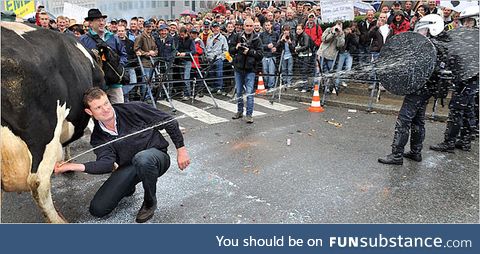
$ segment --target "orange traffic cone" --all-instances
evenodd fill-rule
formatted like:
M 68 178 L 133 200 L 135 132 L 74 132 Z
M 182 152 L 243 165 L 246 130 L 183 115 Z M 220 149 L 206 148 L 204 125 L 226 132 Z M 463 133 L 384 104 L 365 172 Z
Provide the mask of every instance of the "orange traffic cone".
M 324 108 L 321 106 L 320 102 L 319 89 L 319 85 L 317 84 L 315 84 L 314 89 L 314 91 L 312 99 L 311 105 L 308 110 L 308 111 L 313 112 L 324 112 Z
M 260 72 L 258 80 L 258 84 L 256 92 L 257 96 L 259 94 L 266 94 L 267 90 L 265 88 L 263 79 L 262 74 L 261 72 Z

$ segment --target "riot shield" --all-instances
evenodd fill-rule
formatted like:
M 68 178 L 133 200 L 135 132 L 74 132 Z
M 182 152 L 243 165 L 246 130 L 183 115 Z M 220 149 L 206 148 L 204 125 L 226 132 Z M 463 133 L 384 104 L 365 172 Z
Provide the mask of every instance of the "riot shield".
M 414 93 L 424 86 L 424 85 L 433 72 L 436 64 L 437 53 L 434 45 L 427 37 L 415 32 L 406 32 L 394 36 L 387 41 L 381 49 L 379 58 L 375 62 L 375 69 L 377 78 L 385 88 L 390 92 L 397 95 L 404 95 Z

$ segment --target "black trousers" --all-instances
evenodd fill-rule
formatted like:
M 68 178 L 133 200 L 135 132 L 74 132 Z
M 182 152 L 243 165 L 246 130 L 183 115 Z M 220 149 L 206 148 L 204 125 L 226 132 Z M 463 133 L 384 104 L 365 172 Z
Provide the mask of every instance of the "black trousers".
M 392 147 L 392 153 L 403 153 L 405 145 L 406 145 L 409 139 L 409 134 L 411 129 L 410 148 L 415 153 L 420 153 L 422 149 L 424 138 L 425 140 L 425 113 L 428 100 L 431 96 L 430 94 L 420 95 L 411 94 L 404 97 L 403 103 L 398 116 L 395 127 L 395 132 Z
M 170 165 L 170 158 L 168 154 L 155 148 L 151 148 L 137 153 L 133 158 L 131 164 L 120 167 L 115 171 L 110 176 L 98 190 L 90 204 L 89 212 L 96 217 L 102 217 L 110 213 L 116 207 L 123 197 L 130 193 L 135 187 L 137 183 L 142 182 L 145 194 L 144 201 L 147 205 L 153 205 L 156 201 L 156 188 L 157 178 L 163 175 L 168 169 Z
M 476 87 L 467 86 L 467 88 L 460 91 L 456 91 L 454 92 L 449 105 L 449 109 L 450 109 L 447 122 L 447 127 L 445 133 L 445 141 L 451 145 L 455 143 L 458 134 L 460 134 L 460 139 L 465 142 L 469 143 L 471 133 L 476 126 L 475 101 Z

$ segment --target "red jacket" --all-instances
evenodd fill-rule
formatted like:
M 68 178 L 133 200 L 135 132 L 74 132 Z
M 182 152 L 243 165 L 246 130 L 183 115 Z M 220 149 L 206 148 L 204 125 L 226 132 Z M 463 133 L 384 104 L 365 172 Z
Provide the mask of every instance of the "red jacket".
M 196 52 L 193 56 L 194 61 L 193 66 L 195 69 L 195 63 L 200 69 L 200 63 L 199 56 L 203 54 L 203 49 L 200 41 L 195 41 L 195 46 Z
M 406 32 L 410 30 L 410 24 L 408 20 L 404 19 L 400 24 L 400 25 L 397 26 L 395 21 L 390 24 L 390 28 L 392 28 L 394 36 L 401 33 Z
M 305 24 L 305 28 L 304 32 L 315 42 L 316 47 L 319 47 L 322 41 L 322 36 L 323 32 L 322 28 L 317 24 L 315 22 L 311 29 L 308 26 L 308 21 L 306 25 Z M 318 34 L 317 31 L 317 26 L 318 28 Z

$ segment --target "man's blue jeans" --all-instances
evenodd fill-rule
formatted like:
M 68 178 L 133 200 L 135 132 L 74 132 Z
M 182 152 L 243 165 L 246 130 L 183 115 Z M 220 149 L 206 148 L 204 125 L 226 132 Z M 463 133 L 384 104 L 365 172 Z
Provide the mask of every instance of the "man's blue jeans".
M 292 84 L 293 66 L 294 62 L 293 61 L 293 56 L 291 57 L 283 60 L 282 65 L 282 69 L 283 81 L 284 85 L 289 86 L 293 85 Z
M 192 62 L 190 61 L 185 61 L 183 62 L 184 72 L 183 79 L 185 80 L 189 80 L 192 66 Z M 191 90 L 190 81 L 185 81 L 184 88 L 183 90 L 184 96 L 191 96 Z
M 134 67 L 130 67 L 125 69 L 128 74 L 130 79 L 130 84 L 133 84 L 137 83 L 137 78 L 136 74 L 135 69 Z M 127 102 L 129 101 L 129 92 L 133 89 L 135 85 L 123 85 L 122 88 L 124 96 L 124 101 Z
M 220 90 L 224 89 L 223 88 L 223 60 L 221 59 L 217 59 L 213 64 L 212 70 L 209 71 L 209 76 L 212 77 L 213 75 L 212 76 L 213 72 L 215 74 L 215 78 L 217 78 L 213 83 L 215 83 L 215 89 Z
M 248 116 L 252 116 L 254 107 L 254 96 L 253 92 L 254 88 L 255 72 L 245 72 L 235 71 L 234 76 L 235 74 L 235 81 L 237 101 L 237 112 L 243 113 L 244 103 L 243 97 L 244 85 L 246 89 L 247 102 L 247 106 L 246 115 Z
M 263 76 L 264 81 L 267 86 L 267 88 L 273 88 L 275 85 L 276 77 L 272 75 L 275 75 L 275 59 L 274 57 L 270 57 L 268 58 L 264 57 L 262 60 L 263 72 L 263 74 L 267 74 L 267 76 Z
M 135 187 L 137 183 L 142 182 L 144 190 L 144 201 L 148 205 L 153 205 L 156 201 L 156 188 L 157 178 L 163 175 L 168 169 L 170 165 L 170 158 L 167 153 L 155 148 L 152 148 L 138 152 L 133 158 L 131 164 L 125 165 L 120 167 L 112 173 L 110 177 L 106 180 L 97 192 L 91 202 L 89 210 L 92 215 L 96 217 L 102 217 L 110 213 L 116 207 L 123 197 L 127 196 Z
M 350 71 L 352 67 L 353 61 L 353 57 L 347 52 L 343 52 L 345 53 L 340 53 L 339 56 L 337 66 L 337 70 L 336 68 L 337 74 L 337 78 L 335 83 L 337 88 L 339 87 L 340 79 L 338 75 L 340 75 L 339 72 L 340 72 L 344 69 L 346 71 Z

